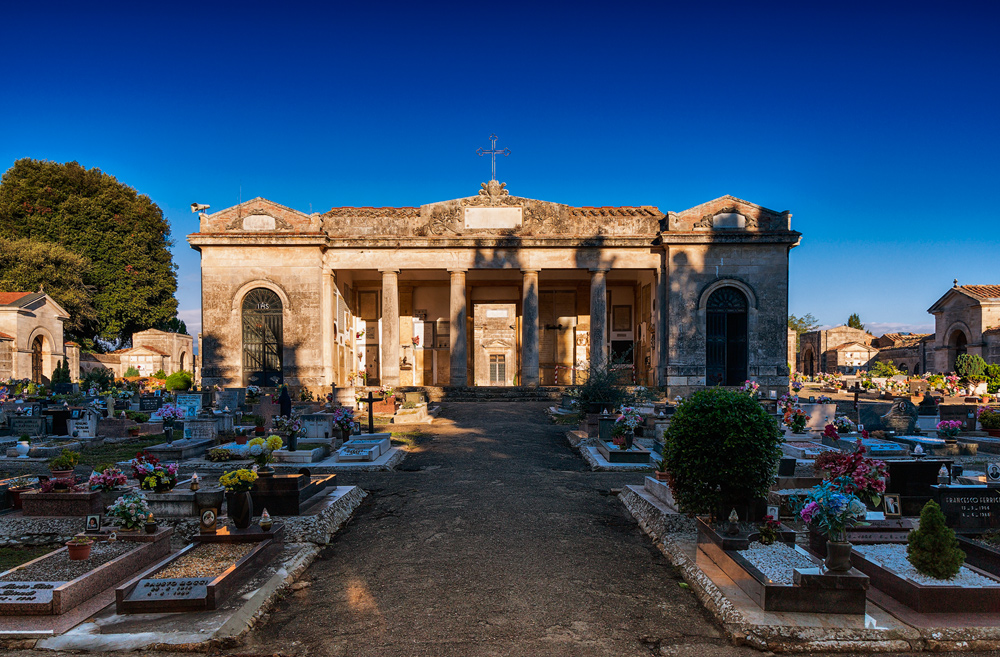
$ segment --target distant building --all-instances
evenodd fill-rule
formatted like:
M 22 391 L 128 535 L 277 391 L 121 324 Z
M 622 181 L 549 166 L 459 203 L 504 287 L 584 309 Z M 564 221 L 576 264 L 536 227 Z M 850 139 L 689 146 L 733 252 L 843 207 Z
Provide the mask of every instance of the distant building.
M 30 379 L 35 382 L 48 384 L 55 369 L 65 358 L 68 362 L 72 379 L 79 377 L 79 348 L 74 342 L 64 343 L 63 330 L 64 322 L 69 319 L 68 313 L 44 292 L 0 292 L 0 379 Z
M 955 370 L 956 357 L 965 353 L 982 356 L 988 363 L 1000 364 L 1000 285 L 958 285 L 956 280 L 955 285 L 927 310 L 935 317 L 935 328 L 933 348 L 935 370 L 939 372 L 950 372 Z
M 843 325 L 834 328 L 811 331 L 800 335 L 799 342 L 798 369 L 805 374 L 811 376 L 821 373 L 855 373 L 859 369 L 865 369 L 879 351 L 873 346 L 874 336 L 864 331 Z
M 173 333 L 152 329 L 134 333 L 132 337 L 133 347 L 106 354 L 84 354 L 81 367 L 85 373 L 94 369 L 107 368 L 117 377 L 123 377 L 130 367 L 134 367 L 141 376 L 150 376 L 162 369 L 167 375 L 183 370 L 194 372 L 197 364 L 193 351 L 193 337 L 185 334 Z
M 883 362 L 891 362 L 904 373 L 917 375 L 931 371 L 935 371 L 934 362 L 934 334 L 892 333 L 887 333 L 875 340 L 874 345 L 879 349 L 876 360 Z

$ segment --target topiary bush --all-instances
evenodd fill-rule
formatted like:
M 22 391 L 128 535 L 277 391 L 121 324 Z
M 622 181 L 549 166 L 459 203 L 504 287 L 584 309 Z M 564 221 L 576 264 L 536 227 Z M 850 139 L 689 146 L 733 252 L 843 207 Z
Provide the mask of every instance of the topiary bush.
M 167 374 L 162 368 L 158 370 L 152 375 L 152 378 L 157 379 L 163 380 L 167 378 Z
M 169 375 L 166 379 L 164 384 L 165 390 L 188 390 L 191 388 L 193 381 L 192 375 L 188 372 L 182 370 Z
M 775 421 L 756 400 L 745 394 L 720 388 L 713 388 L 698 392 L 679 405 L 665 434 L 664 461 L 672 477 L 671 488 L 676 501 L 684 512 L 717 515 L 719 509 L 734 506 L 745 508 L 766 495 L 774 477 L 781 454 L 779 433 Z
M 140 376 L 139 370 L 135 366 L 131 366 L 124 372 L 124 377 L 129 378 L 136 377 Z
M 957 575 L 966 557 L 965 553 L 959 548 L 954 531 L 946 525 L 944 515 L 937 503 L 930 499 L 921 510 L 919 529 L 910 532 L 908 537 L 907 558 L 919 573 L 938 579 L 949 579 Z

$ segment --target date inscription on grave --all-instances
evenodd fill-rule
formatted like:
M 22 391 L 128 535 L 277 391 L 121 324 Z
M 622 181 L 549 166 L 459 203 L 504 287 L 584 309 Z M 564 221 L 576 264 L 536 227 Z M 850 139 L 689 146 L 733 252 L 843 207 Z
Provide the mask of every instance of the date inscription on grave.
M 0 604 L 19 603 L 50 603 L 52 599 L 52 590 L 66 582 L 11 582 L 0 585 Z
M 199 600 L 207 597 L 207 585 L 213 578 L 178 578 L 176 579 L 144 579 L 139 582 L 129 597 L 129 600 Z

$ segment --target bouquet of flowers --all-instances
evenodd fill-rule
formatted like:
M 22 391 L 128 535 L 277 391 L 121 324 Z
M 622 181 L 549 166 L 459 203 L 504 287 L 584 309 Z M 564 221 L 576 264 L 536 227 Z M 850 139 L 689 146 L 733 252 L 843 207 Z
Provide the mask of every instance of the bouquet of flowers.
M 288 416 L 277 416 L 272 419 L 272 426 L 275 431 L 286 431 L 292 434 L 296 434 L 301 428 L 300 420 L 287 417 Z
M 835 419 L 833 425 L 837 432 L 850 433 L 856 431 L 857 426 L 851 419 L 845 416 L 841 416 L 836 418 Z
M 162 419 L 166 422 L 173 422 L 184 418 L 186 409 L 177 406 L 171 403 L 166 403 L 159 409 L 159 413 Z
M 625 428 L 625 431 L 634 431 L 643 421 L 642 417 L 636 407 L 626 406 L 622 406 L 619 411 L 619 415 L 615 421 L 616 425 L 620 425 Z
M 794 392 L 798 392 L 801 391 L 804 386 L 804 384 L 800 381 L 797 380 L 792 382 L 791 387 Z
M 742 391 L 752 397 L 756 397 L 758 393 L 759 388 L 759 384 L 755 381 L 751 380 L 746 380 L 742 386 Z
M 392 386 L 384 385 L 380 387 L 380 392 L 385 399 L 394 398 L 394 389 Z
M 228 493 L 234 493 L 249 492 L 253 487 L 258 478 L 257 472 L 251 470 L 243 468 L 234 471 L 225 473 L 219 477 L 219 482 L 225 489 Z
M 805 412 L 798 408 L 794 408 L 785 411 L 783 418 L 783 423 L 791 429 L 793 433 L 804 433 L 806 429 L 806 425 L 809 417 Z
M 339 407 L 333 411 L 333 419 L 334 423 L 345 435 L 345 439 L 350 436 L 353 430 L 354 418 L 354 410 L 346 407 Z
M 829 398 L 831 397 L 824 395 L 822 395 L 817 398 L 816 403 L 823 404 L 827 404 L 832 403 L 832 398 Z
M 939 422 L 936 427 L 938 434 L 946 438 L 956 438 L 962 427 L 962 422 L 955 420 L 945 420 Z
M 778 537 L 778 532 L 781 526 L 781 524 L 779 520 L 770 515 L 764 515 L 762 524 L 758 526 L 759 534 L 759 542 L 764 545 L 772 545 Z
M 954 375 L 950 375 L 944 378 L 944 390 L 946 395 L 951 396 L 959 396 L 959 385 L 960 377 Z
M 146 497 L 140 493 L 129 491 L 117 499 L 115 503 L 108 507 L 108 517 L 114 519 L 116 524 L 126 529 L 135 529 L 141 527 L 145 522 L 150 512 Z
M 420 345 L 420 336 L 413 336 L 412 341 L 412 345 L 415 347 Z
M 825 481 L 815 487 L 811 491 L 803 500 L 799 515 L 804 522 L 815 526 L 833 541 L 846 541 L 846 528 L 862 524 L 867 513 L 866 505 L 856 496 L 842 490 L 837 481 Z
M 177 462 L 163 465 L 156 457 L 143 452 L 138 454 L 130 463 L 133 470 L 133 477 L 140 482 L 140 487 L 144 490 L 153 490 L 164 487 L 171 488 L 176 484 L 178 467 Z
M 99 474 L 95 471 L 90 476 L 88 482 L 91 490 L 111 491 L 127 484 L 127 476 L 117 468 L 108 468 Z
M 267 465 L 272 459 L 272 452 L 281 449 L 283 445 L 281 438 L 276 435 L 271 435 L 266 438 L 258 437 L 251 440 L 247 443 L 247 452 L 251 459 L 253 459 L 257 465 L 262 467 Z
M 256 403 L 259 399 L 261 392 L 260 387 L 255 385 L 248 385 L 245 390 L 247 403 Z
M 867 450 L 859 438 L 852 453 L 830 452 L 823 455 L 834 454 L 824 459 L 822 466 L 817 465 L 830 474 L 830 478 L 846 493 L 854 495 L 868 501 L 874 506 L 878 504 L 886 488 L 886 463 L 880 460 L 872 459 L 865 456 Z M 831 429 L 833 425 L 827 425 L 827 430 Z

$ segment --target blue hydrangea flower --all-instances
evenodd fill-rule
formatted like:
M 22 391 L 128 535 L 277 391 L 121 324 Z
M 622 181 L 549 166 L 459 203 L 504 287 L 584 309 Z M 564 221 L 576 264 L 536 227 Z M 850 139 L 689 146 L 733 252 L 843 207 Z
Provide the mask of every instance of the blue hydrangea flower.
M 249 452 L 251 456 L 259 456 L 263 454 L 263 448 L 260 444 L 256 444 L 249 447 Z

